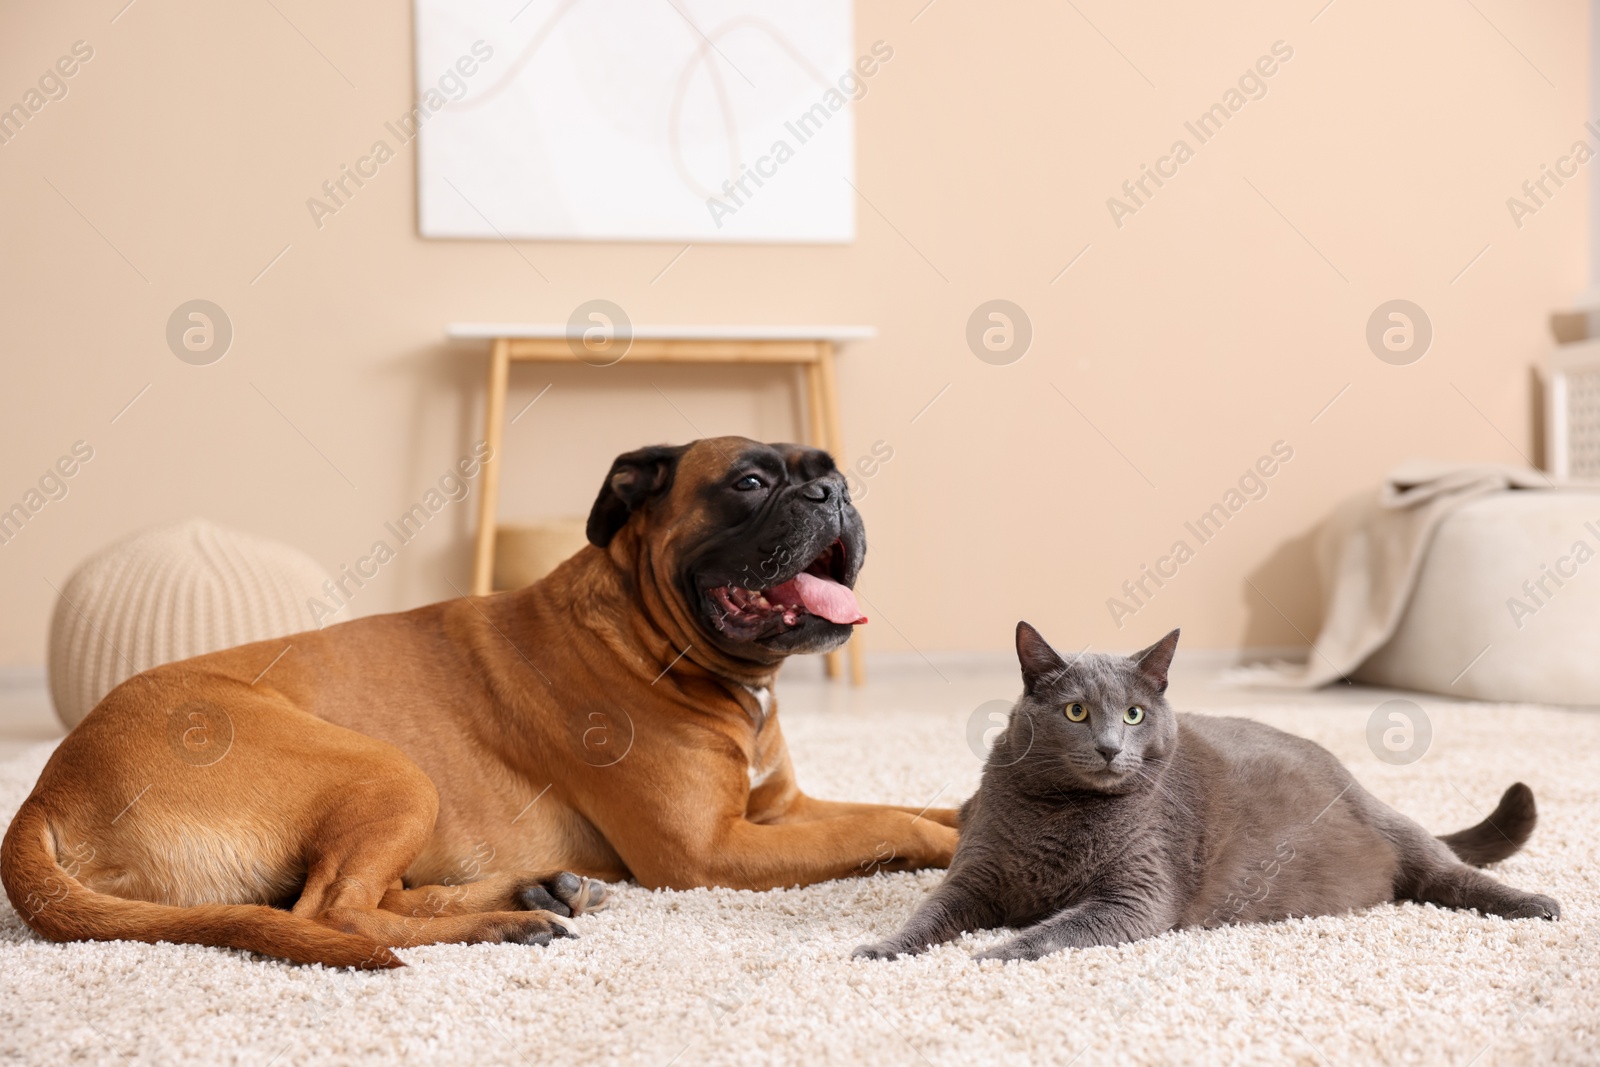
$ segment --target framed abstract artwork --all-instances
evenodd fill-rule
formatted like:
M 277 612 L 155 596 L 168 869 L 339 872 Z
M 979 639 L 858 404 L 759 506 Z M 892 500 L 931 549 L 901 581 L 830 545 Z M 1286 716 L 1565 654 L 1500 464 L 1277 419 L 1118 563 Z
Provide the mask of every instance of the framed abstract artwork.
M 894 52 L 884 41 L 855 53 L 850 0 L 415 0 L 418 103 L 407 118 L 418 144 L 419 228 L 426 237 L 757 242 L 848 242 L 854 238 L 854 104 L 870 92 Z

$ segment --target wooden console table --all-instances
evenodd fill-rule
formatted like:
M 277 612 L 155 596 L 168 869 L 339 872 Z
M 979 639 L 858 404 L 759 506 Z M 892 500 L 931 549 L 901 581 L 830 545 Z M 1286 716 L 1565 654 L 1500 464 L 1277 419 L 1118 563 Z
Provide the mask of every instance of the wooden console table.
M 808 423 L 809 444 L 828 450 L 842 466 L 846 463 L 840 427 L 834 349 L 841 342 L 871 338 L 877 333 L 871 326 L 632 326 L 631 339 L 619 360 L 667 364 L 773 364 L 799 369 Z M 446 336 L 454 340 L 483 340 L 491 342 L 484 438 L 493 451 L 483 466 L 472 583 L 475 596 L 492 592 L 497 520 L 497 500 L 510 364 L 516 362 L 582 363 L 578 346 L 564 324 L 458 323 L 449 325 Z M 864 683 L 864 664 L 858 640 L 848 642 L 851 679 L 856 686 Z M 825 656 L 825 672 L 830 679 L 840 674 L 840 652 Z

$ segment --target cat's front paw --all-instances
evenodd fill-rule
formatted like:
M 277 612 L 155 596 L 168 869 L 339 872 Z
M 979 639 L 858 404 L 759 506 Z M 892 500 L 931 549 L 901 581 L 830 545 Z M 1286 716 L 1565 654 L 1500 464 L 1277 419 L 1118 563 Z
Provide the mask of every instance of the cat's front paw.
M 1556 921 L 1560 919 L 1560 905 L 1555 899 L 1541 894 L 1529 894 L 1518 906 L 1503 913 L 1503 918 L 1512 919 L 1532 918 Z
M 915 953 L 902 949 L 889 941 L 860 945 L 852 951 L 851 957 L 858 959 L 895 959 L 902 955 L 911 955 Z
M 1053 949 L 1042 946 L 1027 938 L 1017 937 L 978 953 L 974 954 L 973 958 L 978 961 L 989 960 L 1036 960 L 1050 953 Z

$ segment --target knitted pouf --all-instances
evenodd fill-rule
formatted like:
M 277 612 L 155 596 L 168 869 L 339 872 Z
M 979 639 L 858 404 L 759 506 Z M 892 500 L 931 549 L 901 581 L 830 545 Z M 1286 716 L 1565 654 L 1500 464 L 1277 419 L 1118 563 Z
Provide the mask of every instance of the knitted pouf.
M 216 650 L 314 628 L 307 600 L 319 596 L 328 574 L 304 553 L 284 545 L 230 530 L 204 520 L 191 520 L 138 532 L 100 551 L 79 567 L 66 583 L 53 613 L 48 650 L 49 685 L 57 716 L 69 729 L 77 725 L 112 688 L 139 671 Z
M 1600 498 L 1592 491 L 1520 490 L 1488 493 L 1455 510 L 1439 526 L 1421 568 L 1409 605 L 1390 640 L 1353 674 L 1357 681 L 1497 702 L 1600 705 L 1600 561 Z

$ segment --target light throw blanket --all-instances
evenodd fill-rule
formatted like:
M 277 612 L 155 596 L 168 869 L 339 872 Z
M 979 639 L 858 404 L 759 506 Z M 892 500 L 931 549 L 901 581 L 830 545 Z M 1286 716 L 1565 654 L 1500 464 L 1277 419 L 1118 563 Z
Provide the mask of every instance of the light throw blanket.
M 1324 622 L 1306 663 L 1249 671 L 1238 680 L 1254 684 L 1316 688 L 1352 674 L 1395 633 L 1408 605 L 1431 540 L 1439 525 L 1461 506 L 1484 495 L 1501 491 L 1600 487 L 1554 482 L 1547 474 L 1531 468 L 1488 463 L 1466 464 L 1420 459 L 1408 461 L 1392 469 L 1376 491 L 1359 494 L 1341 504 L 1318 533 L 1314 551 L 1325 604 Z

